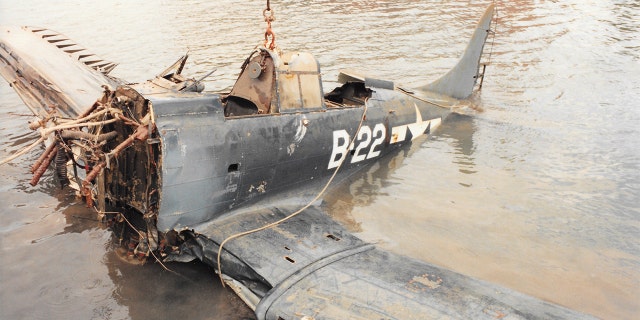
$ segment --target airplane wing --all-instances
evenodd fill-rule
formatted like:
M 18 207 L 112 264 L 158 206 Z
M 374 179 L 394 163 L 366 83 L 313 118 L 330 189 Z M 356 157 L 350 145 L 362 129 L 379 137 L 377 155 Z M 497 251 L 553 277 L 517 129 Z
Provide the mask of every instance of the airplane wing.
M 224 246 L 221 269 L 227 282 L 245 302 L 255 310 L 258 319 L 325 319 L 493 319 L 505 317 L 509 319 L 582 319 L 588 316 L 488 283 L 481 281 L 414 259 L 385 251 L 356 237 L 316 206 L 312 206 L 290 219 L 274 227 L 231 240 Z M 258 209 L 200 225 L 185 234 L 189 239 L 182 246 L 173 260 L 186 261 L 197 258 L 215 267 L 220 242 L 231 235 L 276 221 L 297 210 L 295 206 Z
M 76 117 L 92 106 L 97 99 L 103 94 L 103 84 L 114 87 L 121 82 L 107 74 L 118 65 L 98 57 L 61 34 L 47 29 L 31 27 L 0 27 L 0 73 L 11 85 L 34 114 L 43 117 L 54 108 L 59 111 L 61 116 Z

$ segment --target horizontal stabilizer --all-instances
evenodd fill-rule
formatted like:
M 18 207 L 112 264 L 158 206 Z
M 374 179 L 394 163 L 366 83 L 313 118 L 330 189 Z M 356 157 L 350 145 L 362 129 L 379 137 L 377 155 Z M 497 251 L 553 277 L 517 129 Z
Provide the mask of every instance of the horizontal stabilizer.
M 340 70 L 338 77 L 338 82 L 343 84 L 349 82 L 362 82 L 368 87 L 379 88 L 391 90 L 395 90 L 395 85 L 393 81 L 386 80 L 370 77 L 363 75 L 351 70 Z

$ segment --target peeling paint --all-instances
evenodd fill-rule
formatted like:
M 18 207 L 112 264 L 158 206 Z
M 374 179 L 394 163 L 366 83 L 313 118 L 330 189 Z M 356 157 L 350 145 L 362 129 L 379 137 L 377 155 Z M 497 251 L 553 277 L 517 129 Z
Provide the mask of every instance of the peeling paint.
M 442 284 L 443 280 L 435 275 L 424 274 L 420 276 L 415 276 L 408 282 L 407 286 L 410 290 L 415 291 L 423 291 L 427 289 L 435 289 L 439 288 Z

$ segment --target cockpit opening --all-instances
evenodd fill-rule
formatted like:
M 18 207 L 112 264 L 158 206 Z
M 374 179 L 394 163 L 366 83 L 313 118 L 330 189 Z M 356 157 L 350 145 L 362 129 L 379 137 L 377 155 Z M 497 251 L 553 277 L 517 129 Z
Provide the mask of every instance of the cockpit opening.
M 365 100 L 371 97 L 372 93 L 371 89 L 367 88 L 363 82 L 355 81 L 357 82 L 348 82 L 341 86 L 336 88 L 324 96 L 326 100 L 342 105 L 351 106 L 360 106 L 365 104 Z

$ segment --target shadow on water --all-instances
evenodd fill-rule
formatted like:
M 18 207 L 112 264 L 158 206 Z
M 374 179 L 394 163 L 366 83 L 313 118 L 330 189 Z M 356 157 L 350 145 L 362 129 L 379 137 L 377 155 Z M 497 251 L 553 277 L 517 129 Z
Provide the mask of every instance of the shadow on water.
M 403 166 L 405 161 L 423 161 L 419 159 L 412 159 L 413 155 L 425 145 L 427 139 L 451 139 L 455 149 L 456 163 L 461 173 L 473 174 L 475 165 L 473 155 L 474 150 L 473 135 L 476 129 L 473 116 L 456 113 L 452 113 L 445 120 L 441 126 L 430 136 L 417 139 L 415 142 L 405 145 L 399 153 L 381 159 L 364 170 L 356 173 L 346 179 L 334 187 L 324 197 L 324 204 L 330 216 L 341 223 L 352 232 L 363 232 L 361 222 L 352 216 L 353 209 L 357 207 L 368 207 L 374 203 L 377 197 L 392 197 L 385 190 L 394 185 L 405 183 L 403 181 L 394 177 L 394 172 Z
M 187 263 L 174 263 L 162 264 L 152 261 L 143 264 L 133 264 L 120 256 L 118 235 L 97 220 L 95 211 L 85 206 L 83 202 L 67 192 L 62 191 L 48 190 L 61 201 L 57 211 L 61 208 L 67 223 L 63 231 L 53 236 L 63 236 L 72 233 L 83 233 L 91 230 L 105 232 L 104 253 L 100 261 L 107 269 L 107 273 L 113 284 L 112 297 L 119 306 L 128 308 L 128 317 L 133 320 L 154 319 L 178 319 L 188 315 L 188 319 L 255 319 L 254 313 L 238 297 L 229 290 L 222 288 L 218 278 L 212 268 L 198 261 Z M 114 316 L 112 310 L 105 306 L 94 307 L 94 317 L 110 319 Z M 51 188 L 49 181 L 45 188 Z
M 395 169 L 401 166 L 406 156 L 410 151 L 410 145 L 407 145 L 396 155 L 384 157 L 364 170 L 358 172 L 347 178 L 339 184 L 335 186 L 327 192 L 323 198 L 323 205 L 326 209 L 328 214 L 335 220 L 339 222 L 351 232 L 362 232 L 361 222 L 357 221 L 351 214 L 354 207 L 371 205 L 376 197 L 382 195 L 380 190 L 397 182 L 387 178 Z
M 167 269 L 156 263 L 150 263 L 143 266 L 133 265 L 122 261 L 115 250 L 111 250 L 104 256 L 104 262 L 108 269 L 108 274 L 117 288 L 113 291 L 113 296 L 120 305 L 128 307 L 130 319 L 177 319 L 184 318 L 186 314 L 188 319 L 255 319 L 253 312 L 237 297 L 222 287 L 212 268 L 199 262 L 183 263 L 170 263 L 165 265 Z
M 455 151 L 455 159 L 454 163 L 458 165 L 460 173 L 471 174 L 476 173 L 475 168 L 475 159 L 473 155 L 475 148 L 473 137 L 476 127 L 473 117 L 468 115 L 455 113 L 447 118 L 447 120 L 437 133 L 439 137 L 451 139 L 451 144 Z
M 89 208 L 68 189 L 62 189 L 50 169 L 35 188 L 29 185 L 28 167 L 38 156 L 36 152 L 26 156 L 16 164 L 1 168 L 0 185 L 12 188 L 0 190 L 2 210 L 0 217 L 0 247 L 2 251 L 0 262 L 0 278 L 3 287 L 11 290 L 0 290 L 0 319 L 172 319 L 176 318 L 201 319 L 254 319 L 253 313 L 232 291 L 222 288 L 213 270 L 202 263 L 180 263 L 166 265 L 172 272 L 167 271 L 154 261 L 143 265 L 132 265 L 117 256 L 118 237 L 96 219 L 95 211 Z M 22 148 L 31 141 L 25 138 L 17 147 Z

